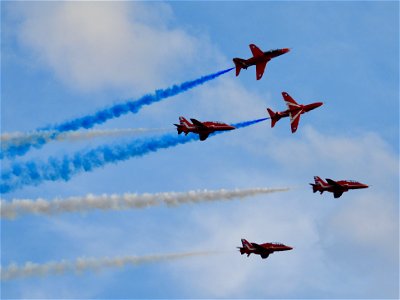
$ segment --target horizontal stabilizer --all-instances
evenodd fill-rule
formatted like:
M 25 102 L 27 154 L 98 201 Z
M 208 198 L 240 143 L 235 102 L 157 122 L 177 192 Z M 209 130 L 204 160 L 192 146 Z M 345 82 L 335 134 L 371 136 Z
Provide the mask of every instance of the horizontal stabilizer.
M 309 184 L 311 185 L 313 189 L 313 193 L 316 193 L 318 190 L 317 185 L 312 183 Z
M 237 247 L 239 250 L 242 256 L 245 252 L 245 249 L 241 247 Z
M 238 65 L 236 63 L 236 76 L 238 76 L 239 75 L 242 68 Z
M 239 75 L 242 68 L 247 69 L 246 61 L 244 59 L 238 58 L 234 58 L 233 61 L 235 65 L 236 69 L 236 76 L 238 76 Z
M 173 124 L 177 127 L 177 131 L 179 135 L 180 134 L 183 132 L 182 127 L 182 125 L 177 124 Z

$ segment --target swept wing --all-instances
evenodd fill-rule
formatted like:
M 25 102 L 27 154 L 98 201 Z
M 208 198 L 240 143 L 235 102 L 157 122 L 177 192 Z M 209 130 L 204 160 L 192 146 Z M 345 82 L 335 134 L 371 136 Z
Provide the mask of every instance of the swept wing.
M 284 92 L 282 94 L 285 102 L 287 106 L 288 107 L 292 133 L 296 132 L 300 119 L 300 117 L 303 111 L 302 110 L 302 106 L 297 103 L 288 93 Z
M 261 79 L 264 73 L 267 63 L 267 61 L 263 61 L 261 62 L 256 64 L 256 78 L 257 80 Z
M 331 179 L 326 178 L 327 183 L 334 187 L 338 188 L 342 188 L 343 186 L 337 182 Z
M 254 57 L 260 57 L 264 55 L 263 51 L 258 48 L 255 44 L 250 44 L 249 46 L 252 53 Z
M 195 119 L 190 119 L 195 126 L 201 129 L 207 129 L 208 127 L 203 123 Z

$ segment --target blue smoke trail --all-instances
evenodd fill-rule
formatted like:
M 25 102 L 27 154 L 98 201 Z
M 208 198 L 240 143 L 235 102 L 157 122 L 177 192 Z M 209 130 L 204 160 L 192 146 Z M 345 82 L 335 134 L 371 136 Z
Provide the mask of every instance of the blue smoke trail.
M 117 104 L 99 111 L 94 114 L 75 119 L 56 125 L 46 127 L 38 130 L 52 130 L 56 131 L 46 139 L 39 136 L 36 138 L 25 143 L 15 144 L 11 144 L 7 147 L 1 147 L 3 148 L 0 153 L 0 160 L 6 157 L 11 158 L 23 155 L 29 151 L 33 147 L 40 148 L 50 140 L 56 139 L 59 135 L 61 133 L 68 131 L 74 131 L 83 128 L 88 129 L 93 127 L 96 125 L 104 123 L 108 120 L 119 117 L 128 113 L 137 113 L 142 107 L 182 93 L 216 78 L 230 71 L 235 68 L 231 68 L 196 79 L 185 82 L 179 85 L 174 85 L 171 87 L 164 89 L 157 90 L 152 94 L 147 94 L 136 100 L 129 100 L 124 103 Z
M 263 118 L 250 121 L 242 122 L 234 124 L 231 125 L 235 127 L 237 128 L 235 129 L 237 129 L 253 125 L 254 124 L 264 121 L 271 118 L 269 118 L 269 117 L 267 118 Z
M 191 134 L 184 136 L 173 134 L 166 134 L 161 136 L 134 140 L 129 143 L 120 145 L 107 145 L 96 148 L 89 151 L 81 151 L 76 153 L 72 156 L 65 155 L 62 159 L 50 158 L 45 162 L 30 161 L 23 163 L 14 162 L 9 170 L 2 172 L 1 176 L 0 193 L 7 193 L 27 185 L 37 185 L 45 181 L 56 181 L 61 180 L 68 181 L 75 175 L 79 173 L 92 171 L 97 168 L 102 167 L 110 163 L 115 163 L 129 159 L 133 157 L 139 157 L 159 150 L 177 146 L 177 145 L 199 140 L 198 134 Z M 233 124 L 231 125 L 237 128 L 243 128 L 257 123 L 266 120 L 266 118 Z M 226 132 L 225 130 L 218 133 Z

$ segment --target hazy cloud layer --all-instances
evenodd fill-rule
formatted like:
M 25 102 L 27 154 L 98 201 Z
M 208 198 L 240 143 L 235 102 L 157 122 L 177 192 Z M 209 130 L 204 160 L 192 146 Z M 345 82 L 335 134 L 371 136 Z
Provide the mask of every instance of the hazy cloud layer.
M 331 298 L 398 297 L 398 155 L 382 137 L 383 132 L 366 132 L 364 120 L 358 116 L 361 104 L 376 113 L 376 104 L 363 97 L 362 102 L 346 103 L 345 108 L 355 115 L 352 128 L 334 123 L 335 132 L 311 122 L 311 116 L 332 122 L 346 122 L 332 113 L 314 112 L 303 116 L 298 133 L 290 135 L 289 119 L 282 119 L 273 130 L 265 123 L 246 131 L 236 131 L 225 137 L 171 152 L 161 159 L 135 161 L 135 165 L 152 170 L 141 179 L 123 166 L 131 166 L 129 162 L 97 177 L 78 179 L 84 182 L 96 183 L 89 186 L 110 185 L 114 190 L 121 186 L 116 179 L 141 187 L 175 162 L 165 178 L 171 185 L 198 184 L 208 186 L 222 181 L 244 186 L 274 181 L 289 184 L 298 184 L 299 188 L 284 194 L 277 194 L 265 201 L 260 197 L 245 203 L 210 204 L 191 210 L 183 206 L 171 213 L 161 207 L 145 214 L 135 212 L 86 216 L 65 215 L 40 222 L 22 223 L 39 225 L 23 234 L 43 234 L 51 244 L 53 238 L 66 255 L 111 255 L 124 253 L 144 253 L 148 248 L 167 247 L 172 251 L 190 247 L 194 249 L 216 249 L 226 251 L 224 255 L 208 257 L 200 261 L 191 260 L 170 266 L 168 277 L 162 277 L 170 286 L 164 289 L 179 297 L 280 298 L 302 297 Z M 39 66 L 51 69 L 68 87 L 80 91 L 90 91 L 114 88 L 142 93 L 188 78 L 185 72 L 195 72 L 195 76 L 209 73 L 219 61 L 227 62 L 208 40 L 172 26 L 175 20 L 171 8 L 163 3 L 142 4 L 137 2 L 99 3 L 95 6 L 85 3 L 44 3 L 18 9 L 23 21 L 18 30 L 21 44 L 34 51 L 33 59 Z M 264 40 L 267 46 L 273 39 L 293 45 L 295 51 L 267 68 L 263 80 L 248 86 L 243 83 L 249 78 L 254 78 L 254 69 L 250 68 L 238 78 L 223 78 L 194 93 L 186 93 L 179 106 L 163 103 L 156 104 L 146 117 L 173 123 L 179 114 L 211 120 L 231 121 L 266 116 L 265 107 L 285 109 L 279 94 L 283 82 L 291 91 L 302 90 L 304 96 L 318 99 L 335 91 L 347 93 L 347 88 L 365 87 L 364 76 L 354 79 L 354 71 L 371 78 L 359 53 L 346 51 L 355 45 L 345 45 L 346 40 L 331 44 L 327 41 L 320 42 L 328 32 L 324 22 L 336 21 L 336 14 L 346 11 L 343 15 L 355 22 L 355 29 L 349 30 L 348 22 L 341 23 L 341 32 L 351 35 L 359 30 L 359 38 L 376 43 L 368 32 L 364 35 L 349 9 L 357 4 L 344 4 L 342 12 L 326 7 L 322 12 L 332 12 L 328 19 L 318 14 L 319 24 L 312 20 L 315 11 L 311 2 L 307 12 L 301 6 L 282 10 L 306 27 L 297 33 L 309 39 L 297 47 L 293 34 L 296 24 L 287 22 L 281 28 L 283 32 L 271 27 L 262 34 L 237 36 L 238 40 Z M 115 282 L 115 272 L 106 277 L 81 276 L 82 282 L 92 282 L 91 287 L 77 288 L 74 277 L 70 283 L 76 290 L 63 291 L 63 296 L 83 298 L 89 289 L 92 299 L 128 281 L 130 287 L 138 277 L 146 284 L 153 280 L 138 270 L 120 278 Z M 334 199 L 330 193 L 314 194 L 308 184 L 314 175 L 336 179 L 356 179 L 371 185 L 369 189 L 345 193 L 340 199 Z M 255 242 L 279 241 L 294 247 L 292 251 L 272 254 L 266 261 L 253 255 L 248 258 L 236 251 L 242 237 Z M 33 287 L 39 298 L 58 294 L 67 283 L 56 282 L 39 290 L 40 282 Z M 327 78 L 337 80 L 338 75 L 349 81 L 349 86 L 328 88 Z M 46 187 L 55 194 L 77 187 L 81 182 L 75 181 L 69 186 Z M 31 282 L 24 282 L 14 294 L 30 297 L 25 291 Z M 335 40 L 344 38 L 334 25 L 329 28 Z M 208 59 L 205 72 L 198 72 L 201 59 Z M 358 44 L 357 50 L 370 54 L 365 44 Z M 356 70 L 350 70 L 356 54 Z M 374 91 L 380 95 L 383 90 L 375 85 Z M 380 67 L 374 56 L 368 60 Z M 54 255 L 48 244 L 42 248 Z M 290 69 L 281 68 L 290 61 Z M 307 60 L 309 54 L 318 62 Z M 155 190 L 166 182 L 158 182 Z M 345 77 L 349 69 L 353 76 Z M 370 22 L 371 15 L 363 14 Z M 140 165 L 144 161 L 152 165 Z M 105 182 L 112 177 L 114 182 Z M 332 77 L 321 76 L 321 72 Z
M 98 3 L 94 5 L 88 2 L 46 2 L 36 5 L 21 6 L 19 11 L 23 16 L 23 21 L 19 29 L 19 39 L 23 44 L 32 49 L 38 59 L 53 70 L 58 77 L 73 88 L 89 91 L 100 89 L 111 88 L 135 89 L 140 93 L 163 84 L 170 75 L 178 73 L 185 69 L 189 63 L 193 64 L 197 51 L 208 46 L 202 44 L 199 39 L 188 34 L 184 30 L 172 27 L 168 24 L 172 14 L 170 8 L 162 3 L 155 3 L 147 5 L 138 2 Z
M 317 130 L 305 125 L 301 139 L 295 137 L 288 139 L 277 137 L 269 142 L 268 155 L 285 168 L 276 171 L 275 176 L 294 173 L 288 177 L 308 178 L 312 182 L 312 175 L 319 175 L 338 179 L 357 179 L 371 185 L 368 190 L 350 191 L 338 199 L 334 199 L 331 193 L 313 194 L 311 188 L 306 186 L 300 190 L 295 189 L 288 195 L 276 195 L 273 201 L 266 203 L 250 203 L 244 207 L 237 207 L 223 213 L 230 217 L 223 217 L 217 212 L 207 215 L 207 222 L 204 222 L 200 212 L 195 214 L 198 227 L 207 238 L 201 246 L 220 245 L 229 246 L 232 250 L 232 254 L 222 257 L 212 258 L 206 263 L 187 266 L 199 280 L 187 282 L 203 297 L 255 297 L 260 294 L 269 297 L 292 297 L 294 292 L 299 298 L 312 292 L 315 297 L 341 298 L 346 297 L 362 297 L 367 294 L 377 297 L 395 297 L 397 292 L 399 243 L 398 192 L 396 188 L 398 159 L 389 145 L 376 134 L 366 133 L 351 137 L 340 135 L 325 136 Z M 259 243 L 277 240 L 294 247 L 293 251 L 273 254 L 266 260 L 251 256 L 248 259 L 238 253 L 233 254 L 234 247 L 240 245 L 240 237 Z M 334 282 L 340 283 L 340 277 L 350 285 L 342 285 L 339 291 Z M 216 263 L 219 267 L 210 278 L 210 271 Z M 356 178 L 342 178 L 343 174 L 350 174 Z M 364 273 L 368 269 L 375 269 L 373 273 Z M 361 282 L 367 284 L 354 289 Z M 388 286 L 387 290 L 382 290 L 381 286 Z M 320 174 L 309 173 L 319 170 Z M 228 275 L 230 280 L 224 280 Z

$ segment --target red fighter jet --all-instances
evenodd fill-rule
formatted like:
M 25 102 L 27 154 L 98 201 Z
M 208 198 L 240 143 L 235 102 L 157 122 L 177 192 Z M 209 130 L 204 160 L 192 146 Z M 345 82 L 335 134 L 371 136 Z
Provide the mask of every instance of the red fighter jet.
M 252 253 L 256 254 L 261 256 L 262 259 L 266 259 L 269 255 L 276 251 L 283 251 L 292 250 L 293 248 L 280 243 L 266 243 L 262 244 L 250 243 L 245 239 L 241 239 L 242 245 L 242 247 L 237 247 L 242 255 L 247 253 L 247 257 Z
M 201 122 L 195 119 L 189 119 L 193 122 L 191 123 L 181 116 L 179 118 L 180 124 L 174 124 L 177 128 L 178 134 L 184 132 L 186 136 L 190 132 L 199 134 L 200 140 L 203 141 L 212 133 L 216 131 L 223 131 L 236 129 L 235 127 L 224 123 L 218 122 L 211 122 L 207 121 L 205 122 Z
M 286 104 L 288 108 L 287 110 L 280 112 L 273 112 L 270 108 L 266 108 L 269 114 L 271 119 L 271 128 L 274 127 L 275 123 L 284 117 L 290 117 L 291 129 L 292 133 L 295 133 L 298 127 L 299 122 L 300 118 L 300 115 L 304 113 L 312 110 L 322 105 L 322 102 L 317 102 L 306 105 L 302 105 L 297 103 L 288 93 L 282 91 L 282 95 Z
M 261 79 L 265 70 L 266 65 L 271 59 L 286 53 L 291 50 L 287 48 L 272 50 L 265 52 L 261 51 L 256 45 L 250 44 L 249 46 L 252 53 L 254 56 L 248 59 L 234 58 L 233 61 L 236 67 L 236 75 L 237 77 L 242 69 L 247 69 L 249 66 L 256 65 L 256 78 L 257 80 Z
M 368 188 L 369 186 L 356 181 L 346 180 L 335 181 L 327 178 L 325 183 L 320 177 L 314 175 L 314 179 L 315 183 L 310 183 L 313 189 L 314 193 L 318 191 L 319 191 L 321 195 L 324 191 L 332 192 L 334 196 L 334 198 L 339 198 L 343 193 L 348 191 L 351 189 L 357 189 Z

